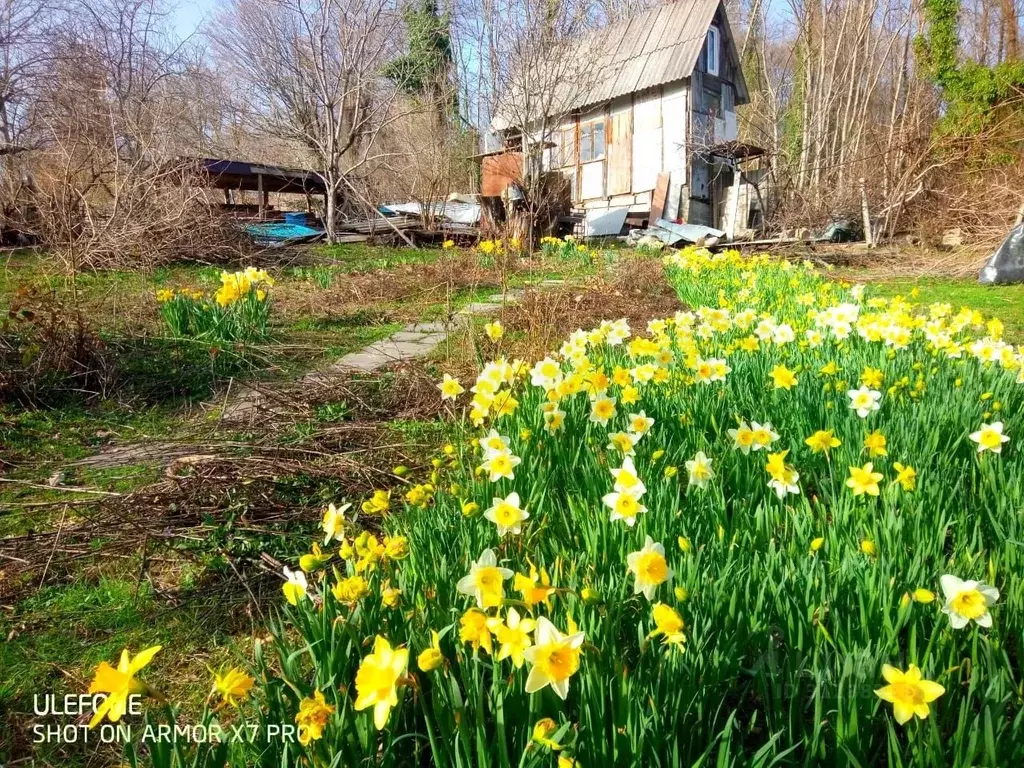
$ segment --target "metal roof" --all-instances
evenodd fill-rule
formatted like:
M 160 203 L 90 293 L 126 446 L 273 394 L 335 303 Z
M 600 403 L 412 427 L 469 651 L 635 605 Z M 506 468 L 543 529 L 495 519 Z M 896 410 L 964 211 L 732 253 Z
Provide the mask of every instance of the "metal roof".
M 564 111 L 578 110 L 646 89 L 679 81 L 690 77 L 695 67 L 709 28 L 723 0 L 675 0 L 595 31 L 581 40 L 568 55 L 593 63 L 587 87 L 581 88 L 579 83 L 565 83 L 566 91 L 550 101 Z M 746 88 L 728 21 L 723 6 L 721 16 L 723 21 L 722 38 L 723 51 L 732 60 L 738 74 L 736 84 L 736 103 L 742 104 L 748 101 Z M 493 127 L 500 129 L 507 126 L 507 121 L 498 117 Z
M 237 160 L 213 158 L 190 158 L 189 161 L 195 163 L 197 168 L 207 173 L 212 187 L 255 191 L 261 188 L 266 192 L 323 193 L 326 188 L 323 180 L 316 172 L 311 170 L 253 163 Z M 262 175 L 262 188 L 260 180 Z

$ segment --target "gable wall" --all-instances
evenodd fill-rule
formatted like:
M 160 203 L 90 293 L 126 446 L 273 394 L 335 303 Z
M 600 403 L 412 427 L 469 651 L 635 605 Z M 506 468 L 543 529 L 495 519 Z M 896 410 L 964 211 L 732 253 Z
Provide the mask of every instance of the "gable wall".
M 627 205 L 637 211 L 648 210 L 659 174 L 667 172 L 671 174 L 667 212 L 677 211 L 681 186 L 686 185 L 687 165 L 686 142 L 689 129 L 688 80 L 618 98 L 603 106 L 564 120 L 553 136 L 574 136 L 576 143 L 575 165 L 559 166 L 560 148 L 546 152 L 548 170 L 559 170 L 572 179 L 574 203 L 590 208 Z M 605 154 L 601 160 L 582 163 L 579 154 L 580 127 L 595 120 L 603 121 L 605 133 Z

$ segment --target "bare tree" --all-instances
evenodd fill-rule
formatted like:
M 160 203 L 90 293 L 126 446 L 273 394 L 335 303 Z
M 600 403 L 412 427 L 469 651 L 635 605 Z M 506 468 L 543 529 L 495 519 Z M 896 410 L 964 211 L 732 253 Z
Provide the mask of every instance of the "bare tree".
M 389 155 L 377 142 L 382 129 L 405 114 L 398 106 L 396 85 L 381 77 L 382 66 L 401 50 L 401 16 L 392 0 L 233 0 L 221 17 L 214 38 L 219 62 L 232 73 L 240 87 L 253 104 L 254 130 L 298 144 L 308 150 L 327 189 L 325 219 L 328 241 L 333 243 L 338 214 L 337 201 L 344 195 L 366 200 L 359 191 L 357 174 Z
M 534 226 L 557 192 L 552 186 L 551 161 L 557 145 L 557 130 L 585 101 L 599 74 L 601 58 L 609 51 L 599 36 L 591 34 L 595 26 L 595 8 L 588 2 L 551 3 L 544 0 L 488 0 L 480 6 L 464 10 L 458 28 L 463 54 L 462 71 L 476 74 L 472 92 L 475 119 L 484 131 L 498 132 L 505 143 L 521 152 L 522 162 L 517 182 L 523 211 L 519 234 L 532 239 Z

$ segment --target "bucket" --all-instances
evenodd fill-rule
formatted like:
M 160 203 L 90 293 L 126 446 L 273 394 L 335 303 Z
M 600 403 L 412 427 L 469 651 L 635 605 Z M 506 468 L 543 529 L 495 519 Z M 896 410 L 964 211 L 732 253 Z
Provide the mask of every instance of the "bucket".
M 291 225 L 306 226 L 307 214 L 304 212 L 285 212 L 284 217 L 285 223 Z

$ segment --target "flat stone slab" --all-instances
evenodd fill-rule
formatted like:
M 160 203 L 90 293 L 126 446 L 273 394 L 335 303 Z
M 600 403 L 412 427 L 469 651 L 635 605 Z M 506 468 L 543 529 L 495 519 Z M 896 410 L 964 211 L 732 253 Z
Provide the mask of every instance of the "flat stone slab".
M 426 322 L 421 322 L 408 325 L 402 329 L 399 333 L 434 333 L 447 332 L 449 329 L 449 324 L 443 321 L 430 321 Z
M 370 372 L 394 363 L 408 361 L 429 355 L 435 348 L 447 338 L 447 333 L 415 333 L 403 330 L 384 340 L 375 343 L 358 352 L 346 355 L 328 368 L 328 372 L 357 371 Z
M 502 293 L 495 293 L 487 298 L 488 302 L 503 304 L 517 303 L 521 300 L 524 294 L 524 289 L 514 288 Z
M 402 330 L 395 333 L 389 338 L 391 341 L 400 342 L 420 342 L 430 337 L 433 334 L 426 332 Z
M 494 302 L 475 302 L 468 305 L 461 310 L 459 314 L 487 314 L 501 309 L 503 304 Z

